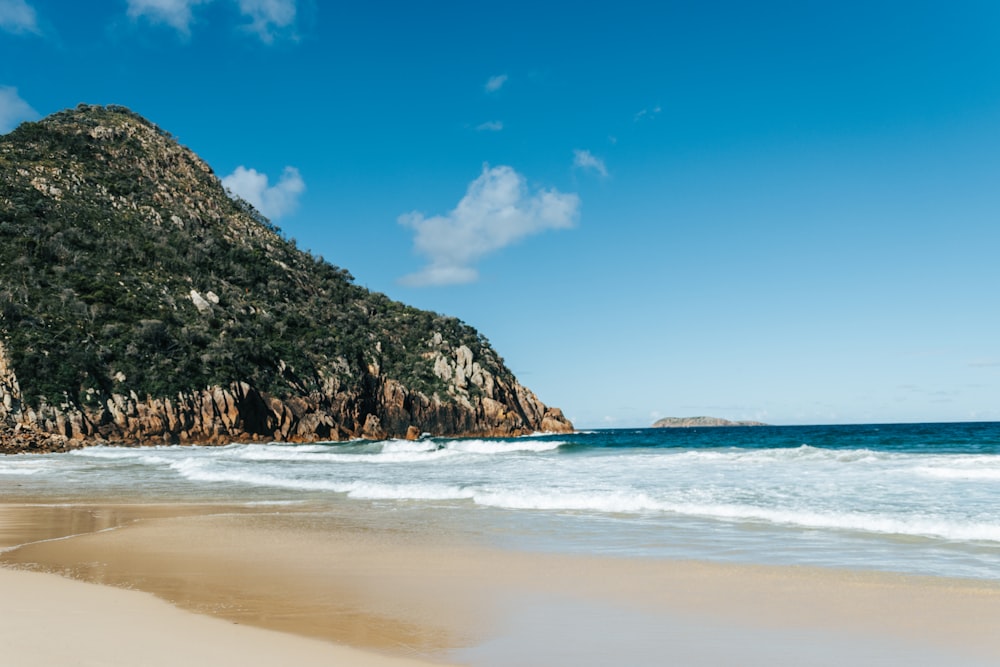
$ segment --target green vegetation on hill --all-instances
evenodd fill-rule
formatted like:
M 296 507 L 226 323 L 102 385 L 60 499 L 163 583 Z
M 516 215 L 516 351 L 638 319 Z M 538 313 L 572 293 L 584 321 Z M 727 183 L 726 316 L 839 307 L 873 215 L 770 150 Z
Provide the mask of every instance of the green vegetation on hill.
M 27 405 L 97 405 L 113 393 L 157 397 L 241 380 L 278 397 L 319 391 L 327 377 L 354 384 L 373 374 L 393 378 L 412 389 L 447 400 L 444 383 L 433 371 L 433 351 L 466 345 L 478 361 L 498 377 L 511 376 L 482 336 L 456 319 L 409 307 L 355 285 L 349 273 L 299 249 L 247 203 L 228 196 L 207 164 L 154 125 L 123 107 L 80 106 L 0 136 L 0 334 Z

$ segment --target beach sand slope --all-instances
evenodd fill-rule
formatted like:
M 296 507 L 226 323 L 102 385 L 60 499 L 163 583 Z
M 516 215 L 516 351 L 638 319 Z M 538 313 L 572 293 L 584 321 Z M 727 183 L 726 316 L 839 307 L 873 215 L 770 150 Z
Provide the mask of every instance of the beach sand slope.
M 54 665 L 93 667 L 210 667 L 273 667 L 280 664 L 301 667 L 417 667 L 432 663 L 380 655 L 313 639 L 235 624 L 224 620 L 180 610 L 150 594 L 75 581 L 51 574 L 0 569 L 0 648 L 0 664 L 21 667 L 50 667 Z

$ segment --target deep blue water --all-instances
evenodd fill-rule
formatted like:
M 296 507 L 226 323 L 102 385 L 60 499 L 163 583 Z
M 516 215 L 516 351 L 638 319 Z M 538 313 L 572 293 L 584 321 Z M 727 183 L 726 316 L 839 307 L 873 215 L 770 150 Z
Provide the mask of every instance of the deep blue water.
M 727 447 L 753 449 L 812 447 L 834 450 L 867 449 L 874 451 L 919 454 L 1000 454 L 1000 422 L 964 422 L 958 423 L 832 425 L 736 427 L 718 427 L 598 430 L 581 433 L 573 437 L 574 447 L 615 448 L 637 448 L 714 449 Z

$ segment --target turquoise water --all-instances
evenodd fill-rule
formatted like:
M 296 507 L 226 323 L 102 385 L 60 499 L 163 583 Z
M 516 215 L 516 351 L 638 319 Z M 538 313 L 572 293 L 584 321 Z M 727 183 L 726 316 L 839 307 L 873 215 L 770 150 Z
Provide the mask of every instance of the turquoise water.
M 0 457 L 0 488 L 57 499 L 93 495 L 145 500 L 211 500 L 254 503 L 295 503 L 393 513 L 417 521 L 442 520 L 469 527 L 485 538 L 514 548 L 762 563 L 805 564 L 1000 580 L 1000 423 L 614 430 L 505 439 L 427 439 L 419 441 L 232 445 L 225 447 L 89 448 L 65 454 Z

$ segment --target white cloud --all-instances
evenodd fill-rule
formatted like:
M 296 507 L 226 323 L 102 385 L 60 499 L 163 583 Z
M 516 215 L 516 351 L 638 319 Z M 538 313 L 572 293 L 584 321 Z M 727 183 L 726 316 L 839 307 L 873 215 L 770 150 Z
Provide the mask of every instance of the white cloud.
M 477 126 L 475 130 L 482 131 L 490 131 L 497 132 L 502 130 L 504 126 L 502 121 L 487 121 Z
M 236 168 L 233 173 L 223 178 L 222 183 L 226 189 L 250 203 L 265 216 L 271 219 L 277 219 L 291 213 L 297 208 L 299 196 L 305 191 L 305 184 L 296 168 L 289 166 L 285 168 L 279 181 L 273 186 L 268 186 L 268 176 L 253 169 L 248 169 L 241 165 Z
M 494 92 L 502 88 L 508 79 L 507 73 L 490 77 L 485 85 L 485 90 L 488 92 Z
M 272 43 L 276 32 L 289 28 L 294 24 L 296 16 L 296 0 L 237 0 L 241 13 L 250 18 L 250 24 L 246 26 L 248 30 L 258 35 L 262 41 L 268 44 Z
M 23 33 L 27 32 L 39 34 L 35 9 L 24 0 L 0 0 L 0 29 L 15 33 Z
M 603 160 L 595 156 L 588 150 L 575 149 L 574 152 L 574 166 L 584 169 L 592 169 L 599 173 L 602 177 L 607 177 L 608 173 L 606 166 Z
M 296 18 L 296 0 L 234 0 L 240 13 L 250 21 L 244 27 L 247 31 L 256 35 L 265 43 L 271 44 L 278 33 L 292 27 Z M 189 36 L 193 17 L 193 7 L 203 4 L 207 4 L 215 0 L 127 0 L 127 15 L 135 21 L 141 17 L 153 23 L 161 23 L 170 26 L 185 36 Z
M 138 20 L 142 16 L 152 23 L 164 23 L 186 36 L 190 34 L 190 26 L 193 19 L 192 7 L 212 1 L 210 0 L 127 0 L 127 14 L 131 19 Z
M 415 231 L 414 244 L 416 252 L 426 257 L 430 263 L 423 270 L 400 279 L 403 284 L 411 286 L 447 285 L 474 282 L 479 276 L 472 264 L 487 255 L 527 237 L 549 229 L 565 229 L 574 226 L 581 202 L 576 194 L 565 194 L 553 189 L 540 189 L 531 193 L 524 177 L 509 166 L 490 167 L 484 164 L 482 173 L 468 187 L 465 195 L 453 210 L 446 214 L 428 218 L 416 211 L 400 216 L 398 222 Z
M 14 129 L 22 121 L 35 119 L 40 116 L 32 107 L 19 96 L 15 87 L 0 86 L 0 134 L 4 134 Z
M 661 106 L 657 105 L 657 106 L 650 108 L 645 108 L 636 113 L 634 117 L 634 121 L 638 121 L 644 119 L 652 119 L 662 111 Z

